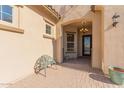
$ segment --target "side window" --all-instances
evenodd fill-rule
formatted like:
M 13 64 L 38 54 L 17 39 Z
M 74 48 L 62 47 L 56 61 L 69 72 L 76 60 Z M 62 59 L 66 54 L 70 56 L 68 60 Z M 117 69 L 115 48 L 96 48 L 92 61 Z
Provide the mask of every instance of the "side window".
M 52 27 L 50 25 L 46 24 L 46 34 L 52 35 Z
M 12 23 L 12 7 L 8 5 L 0 5 L 0 20 L 5 21 L 11 23 Z
M 67 33 L 67 51 L 69 52 L 73 52 L 74 50 L 74 33 Z

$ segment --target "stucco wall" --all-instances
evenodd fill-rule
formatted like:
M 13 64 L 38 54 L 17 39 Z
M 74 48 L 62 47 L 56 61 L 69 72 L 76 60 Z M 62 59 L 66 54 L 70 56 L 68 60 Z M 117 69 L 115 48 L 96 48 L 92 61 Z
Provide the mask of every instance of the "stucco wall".
M 39 57 L 44 54 L 46 54 L 52 56 L 53 56 L 53 41 L 52 39 L 44 38 L 43 39 L 43 34 L 45 30 L 45 22 L 41 16 L 35 12 L 28 8 L 24 6 L 20 11 L 21 17 L 20 27 L 23 29 L 24 29 L 24 34 L 16 33 L 0 30 L 0 83 L 2 83 L 15 82 L 15 81 L 23 78 L 34 72 L 33 69 L 35 63 L 38 57 Z M 14 15 L 14 17 L 17 17 L 17 15 Z M 16 10 L 15 12 L 17 12 Z
M 105 6 L 104 9 L 104 61 L 105 67 L 104 67 L 106 74 L 108 71 L 108 66 L 110 65 L 124 67 L 124 17 L 123 19 L 124 11 L 124 6 Z M 112 17 L 116 12 L 119 15 L 121 16 L 118 18 L 119 24 L 118 22 L 117 27 L 112 27 Z
M 66 23 L 64 24 L 68 23 L 69 19 L 71 22 L 71 20 L 75 20 L 83 18 L 82 19 L 84 18 L 88 20 L 91 20 L 93 18 L 89 17 L 93 14 L 90 12 L 90 5 L 75 5 L 71 8 L 68 7 L 68 5 L 66 9 L 65 7 L 65 11 L 63 8 L 63 12 L 64 10 L 65 12 L 62 17 L 62 23 Z

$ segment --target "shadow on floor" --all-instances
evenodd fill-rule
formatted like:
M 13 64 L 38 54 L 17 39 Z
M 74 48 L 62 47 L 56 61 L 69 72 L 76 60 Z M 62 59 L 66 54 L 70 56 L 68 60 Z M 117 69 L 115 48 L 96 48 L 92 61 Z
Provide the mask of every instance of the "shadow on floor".
M 100 73 L 101 75 L 102 71 L 100 69 L 92 68 L 91 65 L 91 59 L 89 57 L 85 57 L 83 58 L 74 59 L 63 61 L 65 62 L 61 64 L 57 64 L 59 65 L 63 67 L 64 67 L 77 70 L 91 73 Z
M 101 74 L 97 74 L 93 73 L 94 74 L 89 74 L 89 77 L 95 80 L 105 83 L 110 84 L 114 84 L 110 79 L 110 78 L 106 76 Z
M 77 58 L 79 59 L 74 59 L 66 60 L 61 64 L 59 64 L 60 66 L 72 69 L 83 71 L 83 70 L 88 72 L 89 71 L 90 63 L 90 59 L 88 58 Z

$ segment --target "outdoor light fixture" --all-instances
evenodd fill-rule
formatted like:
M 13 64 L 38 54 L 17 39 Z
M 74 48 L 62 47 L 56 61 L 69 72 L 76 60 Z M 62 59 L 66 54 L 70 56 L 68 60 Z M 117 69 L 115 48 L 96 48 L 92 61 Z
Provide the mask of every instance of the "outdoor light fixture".
M 118 13 L 115 13 L 112 18 L 113 22 L 112 26 L 113 24 L 113 27 L 117 27 L 116 26 L 119 22 L 118 21 L 118 17 L 119 17 L 121 16 L 116 14 Z
M 88 29 L 86 28 L 82 28 L 81 27 L 80 32 L 85 32 L 83 33 L 88 32 Z
M 83 33 L 88 32 L 88 30 L 86 26 L 86 22 L 82 22 L 82 27 L 80 28 L 80 32 L 85 32 Z

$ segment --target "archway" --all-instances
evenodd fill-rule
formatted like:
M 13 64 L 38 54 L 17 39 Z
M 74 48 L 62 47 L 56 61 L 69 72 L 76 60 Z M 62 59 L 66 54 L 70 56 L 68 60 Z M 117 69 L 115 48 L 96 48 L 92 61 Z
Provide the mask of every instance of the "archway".
M 69 20 L 66 19 L 66 21 L 64 21 L 63 20 L 59 22 L 59 26 L 57 26 L 59 28 L 59 30 L 57 30 L 58 32 L 56 32 L 60 34 L 58 39 L 58 45 L 59 47 L 58 47 L 59 52 L 58 53 L 57 55 L 58 56 L 58 60 L 60 63 L 63 62 L 64 56 L 65 54 L 64 54 L 65 52 L 64 52 L 64 46 L 65 44 L 64 43 L 65 43 L 64 38 L 65 38 L 64 35 L 65 33 L 64 33 L 65 31 L 64 31 L 65 29 L 68 30 L 69 29 L 71 30 L 72 29 L 72 30 L 75 30 L 75 27 L 74 26 L 77 25 L 77 28 L 76 31 L 74 31 L 74 32 L 76 32 L 76 35 L 74 37 L 77 36 L 78 31 L 77 31 L 79 27 L 80 28 L 80 25 L 79 24 L 81 24 L 81 23 L 83 20 L 86 20 L 87 21 L 87 23 L 90 23 L 91 24 L 91 32 L 92 32 L 92 46 L 91 49 L 93 49 L 91 50 L 93 52 L 91 53 L 92 67 L 99 68 L 101 69 L 102 66 L 102 54 L 103 54 L 103 47 L 102 47 L 103 46 L 103 41 L 102 41 L 103 40 L 103 36 L 102 35 L 103 35 L 103 30 L 102 30 L 102 12 L 101 11 L 95 11 L 95 13 L 92 12 L 90 11 L 86 13 L 86 15 L 82 17 L 82 16 L 78 18 L 74 18 L 72 20 L 69 19 Z M 77 52 L 77 54 L 75 53 L 75 55 L 74 55 L 72 53 L 73 57 L 75 57 L 75 58 L 78 57 L 78 55 L 79 53 Z M 78 51 L 78 48 L 80 52 L 80 49 L 77 47 L 77 50 L 76 50 L 76 48 L 75 49 L 76 51 Z M 74 46 L 73 44 L 68 45 L 68 46 Z M 75 41 L 78 41 L 78 39 L 75 40 Z M 70 31 L 70 32 L 73 32 L 73 31 Z M 66 51 L 67 49 L 65 49 Z M 75 55 L 77 55 L 76 57 Z M 66 42 L 67 45 L 67 42 Z M 78 45 L 78 44 L 75 44 Z M 66 39 L 68 39 L 66 38 Z M 80 34 L 79 34 L 80 35 Z M 67 47 L 67 46 L 66 46 Z M 71 50 L 71 49 L 70 49 Z M 72 49 L 73 50 L 73 49 Z

